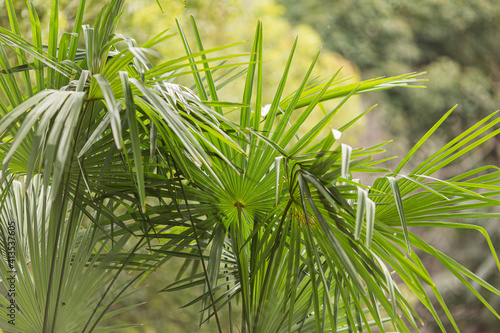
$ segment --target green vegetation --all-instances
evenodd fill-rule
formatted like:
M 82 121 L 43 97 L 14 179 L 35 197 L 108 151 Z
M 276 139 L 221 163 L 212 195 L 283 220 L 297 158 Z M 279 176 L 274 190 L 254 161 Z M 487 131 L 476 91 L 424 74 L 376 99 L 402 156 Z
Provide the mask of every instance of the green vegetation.
M 379 94 L 368 94 L 363 97 L 365 105 L 376 102 L 381 105 L 376 114 L 371 115 L 370 122 L 378 124 L 367 131 L 368 140 L 376 138 L 397 138 L 391 148 L 394 154 L 401 155 L 418 140 L 446 110 L 457 104 L 456 109 L 432 139 L 428 149 L 424 147 L 418 156 L 428 156 L 432 154 L 432 145 L 442 145 L 459 135 L 464 130 L 499 107 L 499 63 L 498 22 L 500 18 L 500 8 L 495 0 L 476 1 L 458 4 L 451 1 L 409 1 L 405 0 L 383 1 L 279 1 L 287 8 L 286 15 L 295 24 L 311 24 L 325 41 L 325 48 L 340 53 L 359 67 L 362 78 L 412 71 L 426 71 L 427 89 L 419 90 L 392 90 Z M 469 295 L 452 276 L 441 273 L 441 265 L 426 259 L 425 263 L 437 280 L 454 313 L 460 313 L 461 326 L 464 331 L 477 332 L 496 331 L 498 324 L 497 319 L 484 312 L 481 302 Z M 427 240 L 431 241 L 445 251 L 453 251 L 454 258 L 462 262 L 495 285 L 500 285 L 500 276 L 491 259 L 478 260 L 486 256 L 487 248 L 480 246 L 480 238 L 468 233 L 453 233 L 432 230 L 419 233 Z M 488 164 L 499 165 L 498 136 L 475 149 L 468 157 L 440 170 L 440 177 L 450 178 L 462 171 Z M 496 245 L 500 239 L 496 219 L 482 220 L 481 225 L 487 229 Z M 500 308 L 500 302 L 495 297 L 484 296 L 492 302 L 494 308 Z M 438 326 L 427 325 L 426 332 L 439 332 Z
M 106 319 L 133 308 L 114 306 L 131 295 L 136 284 L 180 258 L 185 261 L 178 270 L 178 280 L 161 291 L 168 292 L 202 286 L 204 290 L 189 303 L 201 312 L 199 323 L 213 322 L 219 331 L 266 332 L 377 331 L 418 331 L 423 323 L 414 306 L 421 303 L 444 331 L 444 321 L 460 329 L 420 257 L 431 255 L 459 279 L 498 319 L 500 315 L 482 296 L 483 291 L 500 295 L 498 289 L 412 232 L 417 227 L 464 229 L 481 233 L 498 269 L 500 263 L 490 238 L 481 226 L 467 222 L 499 215 L 487 209 L 498 205 L 500 170 L 495 166 L 480 167 L 441 181 L 435 174 L 499 133 L 500 117 L 490 114 L 410 169 L 408 162 L 452 112 L 447 112 L 391 171 L 384 167 L 384 142 L 365 148 L 354 148 L 344 142 L 342 135 L 369 111 L 342 116 L 346 102 L 356 94 L 420 85 L 420 74 L 407 74 L 352 83 L 338 72 L 312 76 L 320 54 L 314 53 L 299 82 L 288 81 L 295 68 L 296 40 L 292 45 L 278 82 L 272 86 L 277 69 L 267 62 L 262 22 L 256 24 L 249 51 L 233 51 L 239 45 L 205 46 L 204 33 L 193 19 L 177 26 L 184 55 L 172 56 L 168 50 L 179 48 L 169 31 L 159 31 L 143 43 L 115 32 L 125 0 L 109 0 L 91 25 L 82 25 L 86 1 L 79 1 L 72 33 L 59 33 L 58 1 L 52 1 L 48 36 L 43 38 L 40 20 L 32 3 L 28 3 L 32 38 L 23 38 L 12 0 L 6 0 L 11 30 L 0 28 L 0 140 L 0 156 L 2 172 L 0 247 L 0 277 L 6 292 L 0 295 L 0 323 L 4 329 L 16 332 L 112 332 L 135 324 L 107 326 Z M 367 183 L 365 174 L 379 176 L 373 183 Z M 310 115 L 318 110 L 322 117 L 311 119 Z M 15 283 L 8 282 L 14 267 Z M 221 321 L 223 312 L 230 322 Z M 438 299 L 439 309 L 431 300 Z
M 350 0 L 281 1 L 287 9 L 287 16 L 297 24 L 309 24 L 315 28 L 324 41 L 327 49 L 338 52 L 358 66 L 364 78 L 413 71 L 428 71 L 428 89 L 420 91 L 396 90 L 375 98 L 387 109 L 391 131 L 409 137 L 414 144 L 441 116 L 443 111 L 459 104 L 450 120 L 454 126 L 447 126 L 445 135 L 448 140 L 458 135 L 465 129 L 494 110 L 498 109 L 500 98 L 497 84 L 500 73 L 498 63 L 500 48 L 498 41 L 498 22 L 500 18 L 500 8 L 496 1 L 490 0 L 461 3 L 446 1 L 423 0 L 417 2 L 409 0 L 376 0 L 372 1 Z

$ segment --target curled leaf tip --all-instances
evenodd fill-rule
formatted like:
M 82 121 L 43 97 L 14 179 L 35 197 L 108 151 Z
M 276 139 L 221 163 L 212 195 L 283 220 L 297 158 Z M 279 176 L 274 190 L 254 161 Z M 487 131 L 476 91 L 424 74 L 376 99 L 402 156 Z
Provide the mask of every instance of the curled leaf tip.
M 162 13 L 164 13 L 164 11 L 159 1 L 160 0 L 156 0 L 157 3 Z

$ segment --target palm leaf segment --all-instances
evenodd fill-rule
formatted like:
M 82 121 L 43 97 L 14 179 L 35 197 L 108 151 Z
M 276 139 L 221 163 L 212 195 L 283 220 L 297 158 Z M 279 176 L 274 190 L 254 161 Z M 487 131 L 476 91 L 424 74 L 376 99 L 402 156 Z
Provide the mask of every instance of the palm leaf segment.
M 2 185 L 0 237 L 3 258 L 0 262 L 0 275 L 8 292 L 0 296 L 2 325 L 17 332 L 39 332 L 45 330 L 65 332 L 81 331 L 85 327 L 95 327 L 100 320 L 127 310 L 123 308 L 114 313 L 106 314 L 107 305 L 114 303 L 116 295 L 121 291 L 122 286 L 114 286 L 111 291 L 100 298 L 95 298 L 95 291 L 103 290 L 110 285 L 110 280 L 114 277 L 106 271 L 111 267 L 118 268 L 114 263 L 121 247 L 130 239 L 130 233 L 114 239 L 119 245 L 110 250 L 110 240 L 102 242 L 103 234 L 98 230 L 84 227 L 84 215 L 73 216 L 71 223 L 61 231 L 62 246 L 54 250 L 56 257 L 70 261 L 71 265 L 62 265 L 60 260 L 58 266 L 52 273 L 51 258 L 54 254 L 53 239 L 56 230 L 59 205 L 50 203 L 44 190 L 41 177 L 35 175 L 26 191 L 22 182 L 10 178 Z M 101 329 L 102 333 L 115 331 L 117 327 L 109 326 Z M 52 281 L 52 288 L 43 281 Z M 124 325 L 130 327 L 135 325 Z

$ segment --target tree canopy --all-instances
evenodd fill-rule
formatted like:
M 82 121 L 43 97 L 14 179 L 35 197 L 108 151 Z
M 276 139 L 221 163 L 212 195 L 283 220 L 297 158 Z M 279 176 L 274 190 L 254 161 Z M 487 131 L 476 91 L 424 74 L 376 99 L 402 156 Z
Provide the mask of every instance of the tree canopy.
M 444 112 L 455 104 L 459 104 L 452 118 L 456 125 L 447 128 L 448 138 L 452 138 L 465 128 L 493 110 L 499 109 L 500 97 L 497 83 L 500 79 L 498 31 L 498 23 L 500 19 L 500 6 L 493 0 L 460 2 L 425 0 L 416 2 L 409 0 L 388 1 L 380 0 L 369 1 L 353 0 L 313 0 L 309 1 L 280 1 L 287 9 L 287 15 L 293 22 L 310 24 L 319 33 L 328 49 L 338 52 L 358 66 L 363 77 L 369 77 L 414 71 L 427 71 L 429 80 L 425 91 L 414 91 L 402 90 L 389 92 L 379 100 L 392 116 L 400 119 L 391 130 L 411 137 L 414 143 Z

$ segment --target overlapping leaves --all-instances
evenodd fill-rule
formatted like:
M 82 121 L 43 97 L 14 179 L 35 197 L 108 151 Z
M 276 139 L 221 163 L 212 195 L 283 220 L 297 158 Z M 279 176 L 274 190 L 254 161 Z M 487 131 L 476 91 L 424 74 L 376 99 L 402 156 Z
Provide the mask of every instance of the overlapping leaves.
M 242 317 L 239 327 L 248 332 L 289 332 L 354 331 L 395 329 L 404 333 L 419 329 L 420 318 L 404 295 L 411 291 L 444 329 L 431 297 L 435 297 L 455 327 L 459 330 L 421 260 L 421 250 L 435 257 L 498 317 L 498 313 L 471 284 L 470 280 L 498 295 L 499 290 L 410 232 L 415 226 L 463 228 L 482 232 L 499 267 L 496 251 L 483 228 L 462 222 L 465 218 L 498 217 L 496 212 L 476 210 L 498 206 L 498 167 L 483 167 L 443 181 L 434 176 L 437 171 L 495 135 L 499 119 L 492 114 L 435 153 L 410 172 L 403 173 L 406 163 L 445 119 L 446 115 L 410 152 L 393 172 L 383 168 L 373 155 L 383 152 L 384 143 L 363 150 L 341 143 L 341 134 L 372 108 L 319 138 L 351 95 L 420 83 L 419 73 L 350 83 L 336 73 L 329 79 L 313 84 L 310 77 L 320 52 L 291 96 L 283 96 L 293 62 L 295 42 L 272 101 L 263 101 L 264 54 L 262 25 L 258 24 L 248 62 L 223 63 L 243 55 L 211 55 L 227 47 L 205 49 L 194 18 L 192 24 L 198 51 L 194 51 L 179 23 L 178 28 L 187 55 L 155 65 L 148 59 L 156 53 L 150 48 L 170 37 L 164 32 L 140 47 L 135 41 L 113 32 L 124 0 L 110 0 L 102 10 L 94 28 L 81 25 L 85 1 L 80 2 L 73 34 L 63 34 L 58 43 L 57 0 L 53 4 L 48 46 L 42 45 L 39 19 L 30 2 L 29 7 L 34 36 L 31 43 L 21 36 L 11 2 L 7 0 L 12 30 L 0 29 L 0 64 L 2 68 L 0 87 L 6 98 L 0 103 L 0 152 L 4 181 L 26 175 L 24 193 L 16 180 L 14 192 L 3 190 L 2 202 L 23 211 L 43 207 L 32 226 L 27 217 L 12 216 L 13 208 L 2 210 L 3 220 L 14 219 L 28 228 L 28 249 L 19 249 L 22 259 L 19 269 L 25 271 L 31 259 L 34 282 L 22 288 L 28 295 L 36 287 L 44 292 L 35 305 L 22 296 L 18 306 L 26 315 L 25 329 L 93 330 L 116 297 L 104 304 L 122 270 L 150 272 L 174 256 L 187 258 L 176 282 L 164 290 L 177 290 L 203 284 L 206 292 L 190 303 L 202 306 L 200 324 L 213 317 L 218 321 L 218 312 L 241 299 Z M 217 89 L 246 74 L 241 103 L 221 103 Z M 302 137 L 297 136 L 313 110 L 332 98 L 339 103 Z M 101 300 L 92 300 L 89 285 L 99 282 L 105 268 L 116 272 L 99 286 L 107 288 Z M 82 293 L 82 300 L 67 310 L 58 303 L 76 288 Z M 371 187 L 352 177 L 354 173 L 379 172 L 383 174 Z M 193 75 L 193 90 L 172 82 L 178 75 Z M 247 68 L 228 78 L 224 69 L 243 65 Z M 240 115 L 236 124 L 228 120 L 224 114 L 236 110 Z M 16 53 L 18 63 L 13 66 L 4 46 Z M 193 274 L 181 278 L 190 264 L 194 264 Z M 77 49 L 79 39 L 85 42 L 85 50 Z M 95 312 L 78 310 L 91 304 Z M 35 86 L 31 86 L 31 73 L 35 73 Z M 430 287 L 433 295 L 428 295 L 424 286 Z M 35 188 L 37 195 L 25 195 Z M 83 271 L 88 279 L 79 279 Z M 292 124 L 293 114 L 300 113 Z

